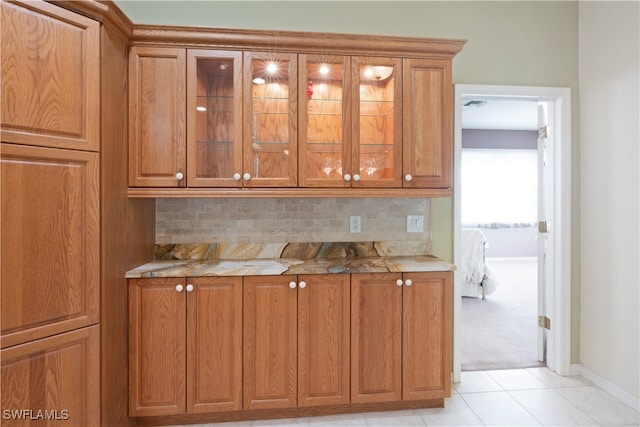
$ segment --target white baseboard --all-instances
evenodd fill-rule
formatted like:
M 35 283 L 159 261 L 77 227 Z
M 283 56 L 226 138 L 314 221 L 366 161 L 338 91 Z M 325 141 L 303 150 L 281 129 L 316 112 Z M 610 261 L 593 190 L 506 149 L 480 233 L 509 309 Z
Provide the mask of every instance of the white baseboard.
M 637 411 L 640 411 L 640 398 L 635 396 L 611 382 L 595 372 L 580 364 L 573 364 L 571 367 L 571 375 L 579 375 L 590 381 L 597 386 L 615 397 Z

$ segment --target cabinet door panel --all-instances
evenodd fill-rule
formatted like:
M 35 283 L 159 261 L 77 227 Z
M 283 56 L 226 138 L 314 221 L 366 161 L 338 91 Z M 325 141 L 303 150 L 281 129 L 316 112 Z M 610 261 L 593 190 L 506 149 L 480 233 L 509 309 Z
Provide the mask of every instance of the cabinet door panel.
M 451 367 L 450 363 L 452 339 L 451 334 L 451 273 L 414 273 L 405 275 L 405 284 L 407 279 L 412 281 L 412 286 L 403 286 L 403 400 L 413 400 L 446 397 L 450 395 L 450 383 Z
M 404 128 L 403 132 L 404 148 L 403 166 L 404 174 L 413 176 L 410 181 L 404 180 L 404 186 L 411 188 L 447 188 L 451 187 L 452 153 L 452 125 L 451 60 L 436 60 L 404 59 L 404 105 L 403 112 Z
M 188 319 L 187 356 L 188 377 L 187 382 L 187 413 L 196 413 L 238 410 L 242 408 L 242 277 L 200 277 L 187 279 L 189 284 L 193 285 L 194 290 L 188 293 L 187 304 Z
M 180 414 L 185 412 L 186 406 L 185 392 L 186 386 L 185 370 L 186 338 L 186 291 L 177 292 L 176 285 L 185 286 L 185 280 L 173 278 L 156 278 L 152 279 L 129 279 L 129 408 L 130 416 L 142 416 Z
M 289 287 L 289 283 L 295 280 L 295 276 L 288 277 L 278 276 L 254 276 L 245 278 L 244 287 L 244 298 L 243 341 L 244 409 L 258 409 L 292 407 L 296 406 L 297 384 L 297 291 Z
M 348 274 L 339 274 L 335 275 L 307 275 L 299 277 L 299 283 L 305 282 L 306 286 L 298 290 L 298 406 L 305 406 L 347 404 L 350 399 L 350 345 L 350 278 Z
M 189 49 L 187 67 L 187 147 L 188 187 L 242 187 L 242 180 L 234 178 L 234 174 L 242 175 L 242 52 L 229 51 L 197 50 Z
M 373 188 L 380 187 L 401 187 L 402 148 L 402 63 L 400 59 L 390 58 L 354 57 L 352 61 L 352 72 L 353 116 L 352 159 L 350 170 L 345 170 L 345 173 L 350 173 L 353 178 L 352 186 Z
M 46 425 L 94 426 L 100 425 L 100 363 L 99 359 L 100 335 L 99 326 L 93 326 L 1 350 L 2 403 L 3 411 L 23 411 L 31 409 L 35 418 L 37 410 L 47 411 L 50 416 L 57 417 L 60 421 L 48 423 Z M 17 422 L 6 422 L 7 425 L 45 425 L 45 422 Z
M 186 131 L 185 127 L 186 115 L 186 49 L 133 47 L 130 56 L 129 91 L 129 185 L 133 187 L 182 187 L 186 185 Z M 184 178 L 180 180 L 176 178 L 176 173 L 182 173 Z
M 244 109 L 243 113 L 244 127 L 244 147 L 243 174 L 248 174 L 251 178 L 242 180 L 245 187 L 291 187 L 297 185 L 297 122 L 298 118 L 297 55 L 291 54 L 245 52 L 243 69 L 244 79 Z
M 343 178 L 343 166 L 351 164 L 351 106 L 350 102 L 351 96 L 351 62 L 349 57 L 324 55 L 320 56 L 300 54 L 299 59 L 299 129 L 298 133 L 299 149 L 299 187 L 350 187 L 351 183 Z
M 99 233 L 99 155 L 95 153 L 5 144 L 1 148 L 2 241 L 1 268 L 2 290 L 2 348 L 96 323 L 99 319 L 100 250 Z
M 43 2 L 3 2 L 1 6 L 1 47 L 2 141 L 22 144 L 95 151 L 100 150 L 100 87 L 100 48 L 99 23 L 56 6 Z
M 401 331 L 402 321 L 402 287 L 396 286 L 396 280 L 401 279 L 401 275 L 393 273 L 383 274 L 358 274 L 352 276 L 351 315 L 352 320 L 351 357 L 351 397 L 353 403 L 396 401 L 401 400 L 401 367 L 402 335 Z

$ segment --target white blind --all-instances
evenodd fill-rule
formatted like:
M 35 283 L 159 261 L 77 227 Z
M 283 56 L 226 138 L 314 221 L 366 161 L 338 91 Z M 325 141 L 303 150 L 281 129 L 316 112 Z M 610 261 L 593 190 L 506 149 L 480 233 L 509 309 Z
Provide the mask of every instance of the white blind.
M 507 226 L 518 224 L 534 224 L 537 219 L 537 151 L 525 149 L 463 149 L 461 161 L 461 212 L 463 225 L 471 225 L 478 226 L 494 224 L 501 224 Z

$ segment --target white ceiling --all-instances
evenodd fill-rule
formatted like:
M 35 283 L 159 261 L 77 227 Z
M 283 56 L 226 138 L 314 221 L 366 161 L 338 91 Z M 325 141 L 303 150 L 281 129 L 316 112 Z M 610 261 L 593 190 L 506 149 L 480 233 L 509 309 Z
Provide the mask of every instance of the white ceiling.
M 517 130 L 537 130 L 538 126 L 538 118 L 537 101 L 533 100 L 517 100 L 475 97 L 468 97 L 466 96 L 462 98 L 462 116 L 461 123 L 463 129 Z M 483 105 L 478 107 L 474 106 L 465 107 L 464 104 L 473 100 L 482 100 L 487 102 Z

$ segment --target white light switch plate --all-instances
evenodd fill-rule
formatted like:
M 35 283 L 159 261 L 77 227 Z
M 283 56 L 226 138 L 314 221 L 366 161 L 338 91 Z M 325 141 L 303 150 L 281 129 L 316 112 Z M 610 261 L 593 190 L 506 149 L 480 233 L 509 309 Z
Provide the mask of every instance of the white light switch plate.
M 424 216 L 422 215 L 407 215 L 407 232 L 423 232 L 424 230 Z

